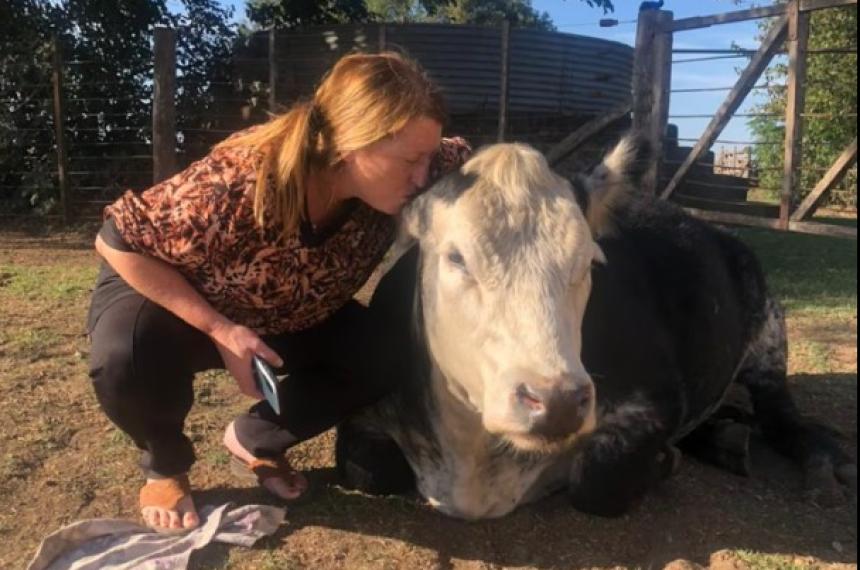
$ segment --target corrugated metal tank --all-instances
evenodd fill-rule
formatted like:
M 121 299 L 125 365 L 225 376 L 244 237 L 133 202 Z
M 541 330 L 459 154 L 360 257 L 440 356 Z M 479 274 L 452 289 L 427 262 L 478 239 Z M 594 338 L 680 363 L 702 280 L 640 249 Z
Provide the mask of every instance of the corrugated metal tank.
M 279 34 L 277 49 L 279 68 L 278 98 L 283 104 L 310 94 L 322 75 L 339 57 L 352 51 L 377 51 L 382 44 L 389 49 L 402 50 L 418 60 L 445 91 L 453 115 L 473 115 L 497 113 L 499 107 L 502 37 L 502 28 L 433 24 L 406 24 L 399 25 L 354 25 L 323 26 Z M 523 29 L 512 29 L 510 39 L 509 111 L 511 116 L 535 115 L 591 116 L 614 107 L 629 99 L 633 62 L 633 47 L 615 42 L 570 34 Z

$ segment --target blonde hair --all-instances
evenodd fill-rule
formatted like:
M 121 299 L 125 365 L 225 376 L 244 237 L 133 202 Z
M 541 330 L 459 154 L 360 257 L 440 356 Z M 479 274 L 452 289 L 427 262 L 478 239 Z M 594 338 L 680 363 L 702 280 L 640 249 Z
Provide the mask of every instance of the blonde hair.
M 441 93 L 417 63 L 398 53 L 387 52 L 378 54 L 353 54 L 341 58 L 322 80 L 311 100 L 297 103 L 289 111 L 246 134 L 233 137 L 219 144 L 216 148 L 243 146 L 254 148 L 263 155 L 258 166 L 254 210 L 255 219 L 261 227 L 269 214 L 281 225 L 285 234 L 297 230 L 305 209 L 310 175 L 335 166 L 345 153 L 361 149 L 398 131 L 414 118 L 427 117 L 444 124 L 447 116 Z

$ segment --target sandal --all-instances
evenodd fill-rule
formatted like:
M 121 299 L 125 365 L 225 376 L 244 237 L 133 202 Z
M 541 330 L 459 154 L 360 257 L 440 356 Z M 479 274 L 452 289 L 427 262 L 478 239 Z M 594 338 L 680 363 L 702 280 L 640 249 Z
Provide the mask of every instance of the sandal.
M 270 479 L 275 478 L 283 480 L 287 486 L 297 491 L 293 497 L 286 498 L 275 495 L 279 498 L 293 502 L 305 497 L 308 489 L 307 479 L 302 474 L 291 467 L 285 457 L 271 458 L 258 458 L 249 463 L 231 454 L 231 473 L 244 482 L 254 482 L 265 488 L 264 483 Z
M 140 490 L 139 503 L 141 511 L 145 508 L 152 507 L 173 511 L 177 511 L 177 506 L 183 499 L 191 494 L 191 489 L 187 474 L 183 474 L 147 482 Z M 150 526 L 148 522 L 144 521 L 149 528 L 161 534 L 181 534 L 197 528 L 199 524 L 192 527 L 175 528 L 159 526 Z

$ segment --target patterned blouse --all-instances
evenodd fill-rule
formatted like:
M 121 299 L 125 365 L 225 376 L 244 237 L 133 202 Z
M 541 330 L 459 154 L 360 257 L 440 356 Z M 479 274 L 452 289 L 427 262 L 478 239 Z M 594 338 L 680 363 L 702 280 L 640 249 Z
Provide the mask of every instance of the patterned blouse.
M 395 231 L 395 218 L 376 211 L 358 200 L 350 201 L 339 218 L 324 233 L 314 234 L 307 225 L 285 237 L 275 223 L 267 222 L 262 228 L 254 221 L 253 208 L 258 154 L 249 148 L 216 149 L 175 176 L 139 194 L 128 191 L 105 210 L 105 218 L 114 224 L 119 236 L 130 250 L 160 259 L 174 266 L 224 316 L 261 334 L 275 334 L 302 330 L 320 323 L 346 304 L 365 282 L 393 242 Z M 431 163 L 430 180 L 434 181 L 462 165 L 471 153 L 469 145 L 461 138 L 443 139 L 440 150 Z

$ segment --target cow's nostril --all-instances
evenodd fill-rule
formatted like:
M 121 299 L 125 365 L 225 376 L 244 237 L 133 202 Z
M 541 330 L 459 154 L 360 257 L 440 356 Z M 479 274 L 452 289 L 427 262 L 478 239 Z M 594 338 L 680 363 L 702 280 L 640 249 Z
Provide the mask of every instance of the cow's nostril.
M 529 410 L 536 412 L 541 412 L 545 409 L 544 404 L 540 397 L 537 395 L 524 384 L 520 384 L 517 388 L 515 393 L 517 401 Z

